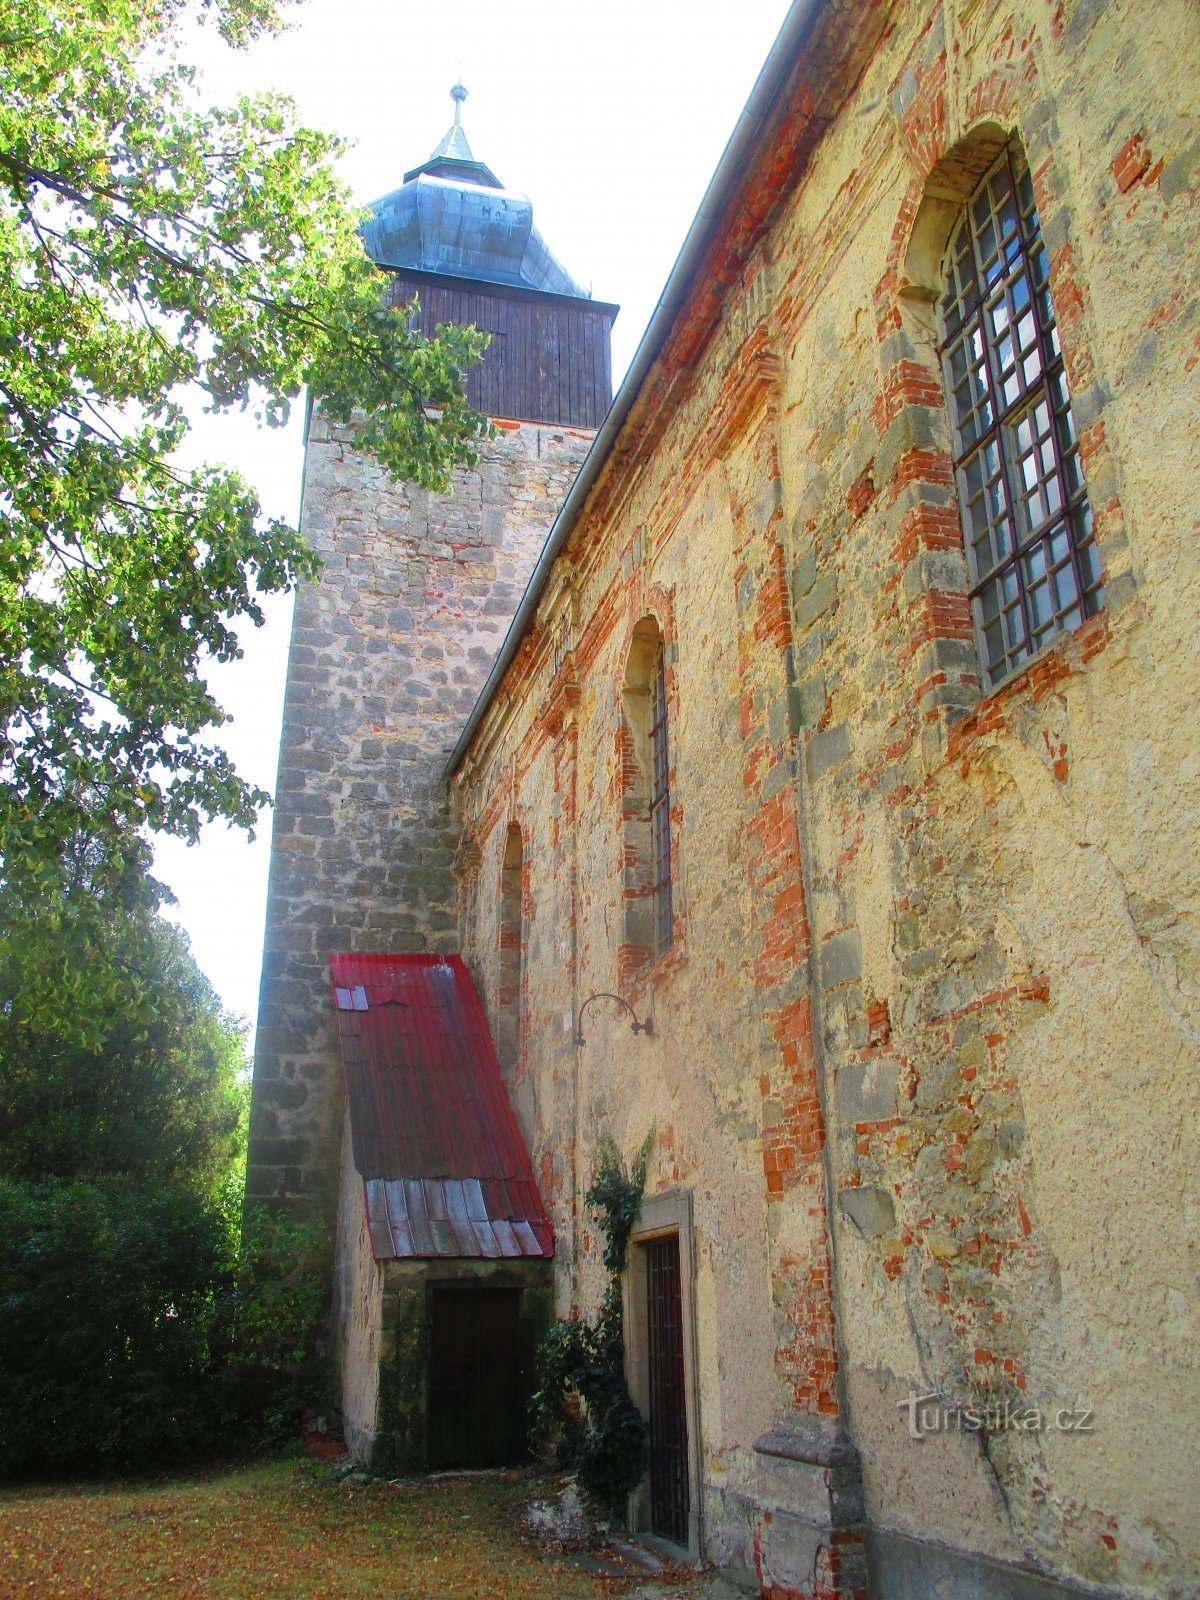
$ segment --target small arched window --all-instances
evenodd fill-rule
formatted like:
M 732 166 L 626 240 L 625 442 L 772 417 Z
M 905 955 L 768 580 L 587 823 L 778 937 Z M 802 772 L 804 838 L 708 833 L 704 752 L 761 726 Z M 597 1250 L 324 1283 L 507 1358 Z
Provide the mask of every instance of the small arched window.
M 1020 147 L 1010 143 L 981 180 L 955 224 L 945 253 L 939 315 L 940 350 L 954 436 L 954 463 L 970 577 L 970 594 L 986 689 L 993 688 L 1057 632 L 1076 627 L 1103 603 L 1102 572 L 1078 447 L 1031 177 Z
M 501 1065 L 514 1073 L 519 1065 L 520 1049 L 523 934 L 524 849 L 521 828 L 514 822 L 507 831 L 501 868 L 498 942 L 499 946 L 498 1023 L 496 1042 Z
M 628 657 L 623 694 L 625 754 L 631 758 L 622 762 L 625 899 L 625 964 L 631 969 L 650 956 L 662 955 L 673 943 L 672 859 L 669 774 L 670 763 L 664 639 L 655 619 L 647 616 L 636 625 Z
M 656 955 L 664 952 L 672 944 L 673 924 L 672 915 L 668 719 L 665 676 L 665 651 L 660 637 L 655 657 L 651 681 L 650 769 L 651 781 L 649 806 L 652 856 L 652 891 Z

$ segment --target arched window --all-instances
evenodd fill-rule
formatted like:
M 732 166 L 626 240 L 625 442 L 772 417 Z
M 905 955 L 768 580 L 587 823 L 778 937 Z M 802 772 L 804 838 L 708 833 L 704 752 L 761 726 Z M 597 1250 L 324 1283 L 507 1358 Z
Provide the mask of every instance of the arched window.
M 514 1073 L 519 1066 L 520 1044 L 520 1021 L 523 951 L 523 841 L 520 827 L 514 823 L 508 828 L 501 868 L 498 944 L 499 961 L 497 1050 L 502 1067 Z
M 943 261 L 939 319 L 940 351 L 954 434 L 954 463 L 970 577 L 970 594 L 986 689 L 994 687 L 1058 631 L 1075 628 L 1103 602 L 1102 575 L 1075 431 L 1031 177 L 1021 149 L 1011 142 L 982 178 L 953 228 Z
M 673 929 L 672 914 L 668 725 L 664 645 L 659 639 L 651 677 L 650 712 L 650 796 L 649 805 L 652 863 L 651 892 L 653 904 L 656 955 L 660 954 L 671 946 Z
M 654 618 L 646 616 L 635 628 L 627 662 L 623 694 L 625 754 L 632 759 L 623 760 L 623 849 L 625 918 L 623 965 L 630 970 L 647 958 L 663 954 L 673 944 L 673 920 L 669 774 L 670 766 L 664 637 Z

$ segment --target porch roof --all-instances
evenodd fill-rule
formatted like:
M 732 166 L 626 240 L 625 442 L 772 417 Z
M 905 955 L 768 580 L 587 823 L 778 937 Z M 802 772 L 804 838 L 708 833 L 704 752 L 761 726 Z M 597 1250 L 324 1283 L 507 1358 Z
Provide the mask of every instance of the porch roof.
M 485 1014 L 465 964 L 459 955 L 336 954 L 330 957 L 355 1165 L 363 1180 L 372 1247 L 376 1259 L 552 1257 L 553 1232 L 534 1179 L 530 1160 L 505 1089 Z

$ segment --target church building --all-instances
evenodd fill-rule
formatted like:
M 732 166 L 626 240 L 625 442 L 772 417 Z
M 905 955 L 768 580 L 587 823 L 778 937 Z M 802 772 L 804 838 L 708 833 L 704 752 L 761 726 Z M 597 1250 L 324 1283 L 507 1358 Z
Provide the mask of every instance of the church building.
M 728 146 L 633 363 L 609 408 L 608 306 L 585 297 L 538 236 L 528 205 L 473 157 L 460 127 L 375 210 L 364 241 L 401 298 L 495 334 L 471 393 L 497 429 L 448 499 L 394 484 L 313 411 L 301 523 L 327 565 L 297 602 L 278 789 L 248 1182 L 251 1199 L 304 1203 L 336 1228 L 335 1332 L 347 1434 L 359 1454 L 409 1463 L 502 1458 L 511 1446 L 532 1341 L 551 1312 L 594 1311 L 604 1283 L 596 1227 L 583 1202 L 603 1136 L 629 1156 L 655 1131 L 626 1289 L 629 1385 L 650 1422 L 648 1475 L 629 1507 L 633 1527 L 745 1578 L 772 1600 L 1039 1600 L 1080 1595 L 1184 1599 L 1200 1591 L 1196 1489 L 1200 1072 L 1200 559 L 1200 15 L 1188 0 L 1147 7 L 1094 0 L 795 0 Z

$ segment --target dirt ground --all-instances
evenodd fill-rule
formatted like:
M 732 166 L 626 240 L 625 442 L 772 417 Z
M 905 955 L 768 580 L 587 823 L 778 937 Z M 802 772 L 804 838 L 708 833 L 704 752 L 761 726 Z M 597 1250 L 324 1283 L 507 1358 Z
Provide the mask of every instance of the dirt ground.
M 712 1595 L 711 1581 L 678 1567 L 649 1571 L 629 1549 L 541 1550 L 523 1524 L 522 1511 L 535 1488 L 522 1474 L 490 1474 L 365 1483 L 336 1478 L 328 1467 L 303 1460 L 145 1484 L 74 1485 L 0 1490 L 0 1600 L 330 1600 L 595 1600 L 616 1595 L 631 1600 L 695 1600 Z

